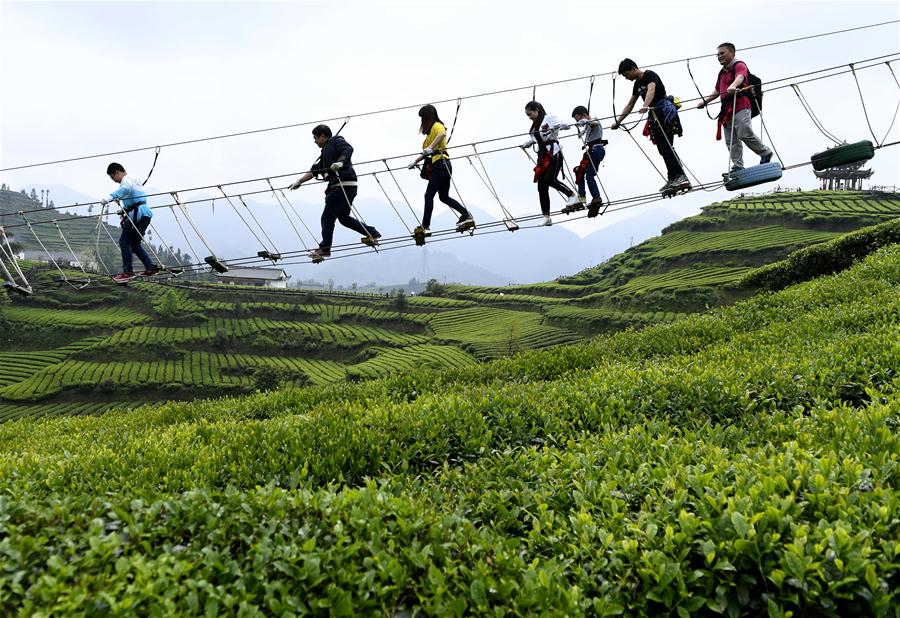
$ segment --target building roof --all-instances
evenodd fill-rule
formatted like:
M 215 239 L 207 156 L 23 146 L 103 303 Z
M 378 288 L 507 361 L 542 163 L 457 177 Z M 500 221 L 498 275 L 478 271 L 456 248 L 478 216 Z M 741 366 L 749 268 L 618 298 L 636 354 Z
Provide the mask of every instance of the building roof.
M 229 267 L 228 271 L 224 273 L 217 273 L 216 277 L 220 279 L 243 279 L 273 281 L 277 281 L 289 279 L 290 277 L 283 269 L 263 268 Z

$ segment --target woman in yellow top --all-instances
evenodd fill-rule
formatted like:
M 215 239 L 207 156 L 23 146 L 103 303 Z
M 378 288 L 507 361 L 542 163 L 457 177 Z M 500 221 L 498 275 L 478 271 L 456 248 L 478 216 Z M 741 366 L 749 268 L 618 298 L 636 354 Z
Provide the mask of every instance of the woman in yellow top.
M 451 161 L 447 153 L 446 128 L 438 116 L 436 108 L 430 104 L 422 107 L 417 114 L 421 119 L 420 132 L 426 136 L 423 142 L 423 151 L 408 168 L 413 169 L 418 163 L 424 160 L 421 176 L 429 181 L 424 198 L 424 215 L 422 221 L 424 236 L 430 235 L 430 224 L 433 211 L 435 193 L 439 196 L 440 200 L 460 215 L 457 224 L 457 229 L 467 229 L 474 226 L 474 222 L 468 210 L 449 195 L 452 171 Z

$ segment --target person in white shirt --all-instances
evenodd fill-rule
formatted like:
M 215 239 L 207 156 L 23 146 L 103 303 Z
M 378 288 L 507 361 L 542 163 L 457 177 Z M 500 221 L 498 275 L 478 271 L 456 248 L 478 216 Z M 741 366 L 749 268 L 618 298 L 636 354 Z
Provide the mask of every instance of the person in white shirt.
M 541 104 L 535 101 L 531 101 L 525 105 L 526 116 L 532 121 L 528 141 L 520 146 L 524 149 L 535 147 L 538 157 L 537 165 L 534 169 L 534 181 L 537 185 L 541 209 L 544 218 L 543 225 L 551 226 L 549 189 L 553 188 L 564 194 L 568 198 L 567 207 L 578 205 L 578 198 L 572 190 L 558 179 L 562 166 L 562 149 L 558 141 L 558 136 L 560 121 L 554 116 L 548 115 Z

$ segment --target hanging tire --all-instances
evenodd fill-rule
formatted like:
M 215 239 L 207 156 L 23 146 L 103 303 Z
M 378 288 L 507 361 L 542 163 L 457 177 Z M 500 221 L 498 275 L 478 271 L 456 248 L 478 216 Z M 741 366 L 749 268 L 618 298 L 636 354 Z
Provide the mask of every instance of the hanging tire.
M 732 173 L 725 184 L 725 188 L 730 191 L 738 190 L 765 183 L 777 180 L 782 177 L 782 168 L 780 163 L 776 162 L 768 163 L 749 167 Z
M 829 168 L 868 160 L 874 157 L 875 152 L 873 142 L 866 140 L 850 144 L 843 144 L 812 155 L 811 160 L 813 167 L 816 171 L 821 171 Z

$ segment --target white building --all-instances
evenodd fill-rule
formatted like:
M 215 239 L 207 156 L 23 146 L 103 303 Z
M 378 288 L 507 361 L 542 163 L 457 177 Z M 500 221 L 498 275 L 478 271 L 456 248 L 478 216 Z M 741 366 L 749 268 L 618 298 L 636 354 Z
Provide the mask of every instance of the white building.
M 216 273 L 216 277 L 220 282 L 227 283 L 234 285 L 242 285 L 275 288 L 287 288 L 287 280 L 291 277 L 283 269 L 269 268 L 261 268 L 229 267 L 228 271 L 224 273 Z

